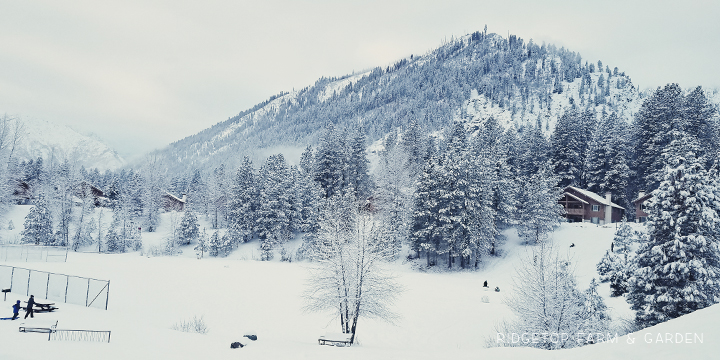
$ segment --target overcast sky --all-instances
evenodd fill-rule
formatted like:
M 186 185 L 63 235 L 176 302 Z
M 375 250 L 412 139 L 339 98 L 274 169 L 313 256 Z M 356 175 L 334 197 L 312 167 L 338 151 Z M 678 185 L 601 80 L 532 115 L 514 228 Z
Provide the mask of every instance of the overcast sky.
M 74 1 L 0 0 L 0 112 L 69 125 L 82 133 L 95 133 L 126 157 L 136 157 L 220 122 L 279 92 L 310 85 L 321 76 L 338 76 L 388 63 L 411 54 L 422 54 L 440 45 L 442 40 L 480 30 L 487 24 L 488 30 L 506 36 L 508 31 L 525 39 L 556 44 L 580 53 L 585 59 L 619 67 L 644 89 L 676 81 L 683 86 L 720 87 L 720 1 L 614 1 L 559 1 L 455 0 L 433 1 L 409 0 L 359 1 L 215 0 L 193 1 L 172 0 Z

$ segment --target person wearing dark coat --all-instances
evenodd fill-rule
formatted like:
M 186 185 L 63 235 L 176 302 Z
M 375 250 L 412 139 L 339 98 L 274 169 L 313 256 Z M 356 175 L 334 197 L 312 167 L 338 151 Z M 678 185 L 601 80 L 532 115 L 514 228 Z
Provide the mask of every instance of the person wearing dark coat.
M 13 310 L 13 316 L 11 320 L 13 320 L 17 319 L 19 315 L 19 311 L 21 307 L 20 302 L 20 300 L 17 300 L 16 304 L 15 304 L 12 306 Z
M 26 314 L 24 318 L 26 319 L 30 314 L 31 318 L 34 318 L 34 312 L 33 308 L 35 304 L 34 295 L 31 295 L 28 301 L 27 300 Z

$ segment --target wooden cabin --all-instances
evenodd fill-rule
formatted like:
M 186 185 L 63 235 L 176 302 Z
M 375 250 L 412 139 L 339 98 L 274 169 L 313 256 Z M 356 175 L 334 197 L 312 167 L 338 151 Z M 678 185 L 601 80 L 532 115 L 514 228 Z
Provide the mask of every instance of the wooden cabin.
M 644 191 L 640 191 L 637 199 L 633 200 L 633 204 L 635 207 L 636 218 L 636 222 L 643 222 L 647 221 L 648 215 L 646 211 L 645 202 L 653 197 L 651 193 L 644 194 L 646 193 Z
M 83 199 L 87 197 L 92 197 L 94 201 L 94 206 L 105 206 L 108 204 L 108 200 L 105 196 L 104 192 L 98 187 L 84 180 L 76 184 L 74 188 L 74 195 L 77 199 L 76 203 L 81 204 Z
M 604 197 L 590 191 L 570 186 L 569 186 L 564 189 L 563 197 L 558 201 L 565 208 L 565 216 L 569 222 L 591 222 L 597 224 L 606 224 L 621 221 L 625 211 L 623 207 L 611 202 L 611 193 L 606 193 Z
M 182 198 L 179 198 L 173 195 L 168 192 L 164 192 L 166 193 L 162 195 L 162 206 L 165 211 L 183 211 L 187 200 L 187 198 L 185 194 L 182 195 Z

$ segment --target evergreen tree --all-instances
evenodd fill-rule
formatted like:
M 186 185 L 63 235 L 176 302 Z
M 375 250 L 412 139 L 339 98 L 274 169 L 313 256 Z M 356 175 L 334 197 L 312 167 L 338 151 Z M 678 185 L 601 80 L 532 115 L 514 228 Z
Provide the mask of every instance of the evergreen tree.
M 255 171 L 249 158 L 245 157 L 233 180 L 232 186 L 228 203 L 228 213 L 229 231 L 232 237 L 235 241 L 240 243 L 249 241 L 253 236 L 256 216 L 256 212 L 260 205 L 260 186 L 257 181 Z
M 198 238 L 197 244 L 194 248 L 195 252 L 196 250 L 196 255 L 198 259 L 202 259 L 205 255 L 205 254 L 209 252 L 210 247 L 209 244 L 209 240 L 206 232 L 204 228 L 203 228 L 202 232 Z
M 262 243 L 261 247 L 267 252 L 290 239 L 291 235 L 291 219 L 295 216 L 292 212 L 293 206 L 291 198 L 292 182 L 284 157 L 280 154 L 270 156 L 260 170 L 260 176 L 262 180 L 262 186 L 260 196 L 260 200 L 255 219 L 256 224 L 255 228 Z
M 347 150 L 346 173 L 344 185 L 353 189 L 356 195 L 356 199 L 361 200 L 365 200 L 370 195 L 372 188 L 371 179 L 368 171 L 369 161 L 366 155 L 366 138 L 363 128 L 356 128 L 353 132 L 353 136 L 347 140 Z
M 683 152 L 678 149 L 692 149 L 690 136 L 680 136 L 676 133 L 670 135 L 675 137 L 665 154 L 668 165 L 665 170 L 665 176 L 649 203 L 648 241 L 642 243 L 635 258 L 636 269 L 630 279 L 627 300 L 636 312 L 636 324 L 644 328 L 704 308 L 718 302 L 720 291 L 720 255 L 718 247 L 718 231 L 720 225 L 714 180 L 709 178 L 708 174 L 692 152 Z
M 293 227 L 302 232 L 313 232 L 317 230 L 318 222 L 318 214 L 319 202 L 322 197 L 322 191 L 318 184 L 313 180 L 313 174 L 314 162 L 312 149 L 309 145 L 301 156 L 300 165 L 298 169 L 293 193 L 296 195 L 296 204 L 297 220 Z
M 563 207 L 558 202 L 562 195 L 561 191 L 557 186 L 557 178 L 550 174 L 549 167 L 546 165 L 543 170 L 525 179 L 519 202 L 520 206 L 518 209 L 518 234 L 526 243 L 537 244 L 544 242 L 549 234 L 558 226 L 563 212 Z
M 583 127 L 582 118 L 574 107 L 570 110 L 565 112 L 558 121 L 551 139 L 551 156 L 554 173 L 560 178 L 559 186 L 563 188 L 570 185 L 581 186 L 581 179 L 583 175 L 584 162 L 583 149 L 587 145 L 583 143 Z
M 215 231 L 210 238 L 208 244 L 208 254 L 211 256 L 216 257 L 220 255 L 221 253 L 221 248 L 220 239 L 217 231 Z
M 22 242 L 27 244 L 42 245 L 51 245 L 55 244 L 53 233 L 52 222 L 49 209 L 47 207 L 45 199 L 43 195 L 40 195 L 36 203 L 25 218 L 23 231 L 21 232 Z
M 590 343 L 594 343 L 598 340 L 591 335 L 602 334 L 607 334 L 609 329 L 610 319 L 607 307 L 603 299 L 598 293 L 597 289 L 599 285 L 595 279 L 593 278 L 588 289 L 584 292 L 584 312 L 581 316 L 583 319 L 581 327 L 581 331 L 585 334 L 590 335 L 584 339 Z
M 413 210 L 409 237 L 412 248 L 419 257 L 422 251 L 426 256 L 427 266 L 431 266 L 435 263 L 435 259 L 430 258 L 435 256 L 440 246 L 440 234 L 435 230 L 440 227 L 439 212 L 439 200 L 437 194 L 441 185 L 441 180 L 438 173 L 439 171 L 440 161 L 433 149 L 427 150 L 431 153 L 426 160 L 416 186 L 416 190 L 413 199 Z
M 186 210 L 181 220 L 178 230 L 178 245 L 189 245 L 199 237 L 200 233 L 199 225 L 197 218 L 194 213 L 190 210 Z
M 461 267 L 465 267 L 472 252 L 471 228 L 472 212 L 466 205 L 469 195 L 469 179 L 467 157 L 465 153 L 467 148 L 467 140 L 464 125 L 460 122 L 455 122 L 448 137 L 448 143 L 443 157 L 442 184 L 437 190 L 438 196 L 439 234 L 445 245 L 437 250 L 438 254 L 447 254 L 448 268 L 452 267 L 455 258 L 460 256 Z
M 671 142 L 667 135 L 673 130 L 679 130 L 681 124 L 679 122 L 682 117 L 682 110 L 683 98 L 682 89 L 676 84 L 669 84 L 662 88 L 658 88 L 649 98 L 645 100 L 635 117 L 636 141 L 636 154 L 637 178 L 643 189 L 650 191 L 656 188 L 662 178 L 662 174 L 665 164 L 662 154 L 663 150 Z
M 342 193 L 342 190 L 345 186 L 344 180 L 346 162 L 343 149 L 344 139 L 341 135 L 331 124 L 327 126 L 324 137 L 321 140 L 315 156 L 314 180 L 318 183 L 323 191 L 324 198 L 329 198 L 338 193 Z
M 114 229 L 108 231 L 105 238 L 106 246 L 106 252 L 124 252 L 124 246 L 122 245 L 122 241 L 118 236 Z
M 395 255 L 399 254 L 402 241 L 408 238 L 408 235 L 412 204 L 413 185 L 410 172 L 407 166 L 407 155 L 402 148 L 397 146 L 382 152 L 375 173 L 375 182 L 377 186 L 371 204 L 378 213 L 382 222 L 388 225 L 392 224 L 388 233 L 389 237 L 387 241 L 391 252 Z
M 613 253 L 607 252 L 597 267 L 601 282 L 610 282 L 611 292 L 611 296 L 621 296 L 628 292 L 628 281 L 634 271 L 633 258 L 633 253 L 631 247 L 632 244 L 637 241 L 637 233 L 623 220 L 620 228 L 616 231 L 613 243 Z

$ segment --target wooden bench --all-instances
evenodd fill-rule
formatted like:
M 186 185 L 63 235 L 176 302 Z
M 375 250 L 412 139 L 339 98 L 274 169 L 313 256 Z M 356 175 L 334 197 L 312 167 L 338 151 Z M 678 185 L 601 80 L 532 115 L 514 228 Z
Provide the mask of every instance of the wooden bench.
M 327 333 L 324 335 L 319 337 L 318 341 L 319 345 L 341 346 L 342 347 L 350 345 L 351 334 L 337 333 Z

